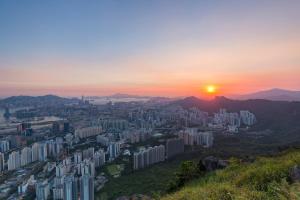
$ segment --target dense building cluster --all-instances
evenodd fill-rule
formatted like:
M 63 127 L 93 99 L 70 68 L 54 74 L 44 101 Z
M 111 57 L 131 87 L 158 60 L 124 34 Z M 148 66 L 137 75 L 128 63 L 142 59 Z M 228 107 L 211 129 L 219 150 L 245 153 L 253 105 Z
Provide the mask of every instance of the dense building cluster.
M 161 162 L 165 160 L 165 146 L 163 145 L 159 145 L 161 146 L 148 147 L 150 148 L 145 149 L 133 154 L 133 169 L 136 170 L 144 168 L 159 162 Z
M 164 145 L 155 146 L 140 150 L 139 152 L 135 152 L 133 155 L 133 169 L 136 170 L 147 167 L 156 163 L 164 161 L 166 159 L 171 158 L 175 156 L 184 152 L 184 140 L 180 138 L 171 138 L 173 139 L 168 139 L 166 142 L 166 146 Z
M 186 128 L 186 129 L 178 133 L 180 139 L 181 137 L 184 141 L 184 145 L 188 145 L 192 146 L 195 145 L 199 145 L 205 147 L 210 147 L 214 144 L 213 143 L 214 138 L 212 133 L 210 132 L 199 132 L 197 128 Z
M 214 113 L 213 121 L 210 124 L 211 127 L 215 127 L 213 126 L 220 127 L 227 127 L 229 132 L 236 133 L 238 132 L 238 128 L 242 125 L 249 126 L 251 126 L 256 123 L 256 118 L 254 114 L 250 112 L 245 110 L 241 110 L 240 113 L 234 112 L 235 113 L 227 112 L 226 109 L 219 109 L 221 110 L 217 113 Z
M 53 195 L 53 199 L 79 199 L 77 198 L 90 200 L 94 199 L 94 178 L 96 174 L 95 168 L 101 166 L 105 164 L 105 153 L 101 150 L 94 152 L 94 149 L 92 147 L 81 151 L 76 151 L 72 157 L 67 157 L 60 163 L 55 167 L 55 175 L 54 182 L 52 190 Z
M 136 130 L 130 130 L 126 132 L 124 132 L 124 137 L 131 143 L 136 143 L 143 142 L 150 138 L 151 138 L 151 130 L 147 129 L 140 129 Z
M 95 136 L 99 135 L 102 131 L 102 127 L 100 126 L 91 126 L 93 127 L 88 127 L 77 129 L 76 128 L 75 133 L 74 135 L 80 138 L 85 138 L 93 136 Z
M 47 158 L 51 156 L 55 156 L 59 155 L 62 150 L 63 146 L 63 143 L 62 138 L 56 138 L 56 140 L 49 140 L 45 142 L 41 142 L 35 143 L 30 147 L 25 147 L 20 151 L 14 151 L 9 154 L 9 157 L 7 162 L 8 170 L 13 170 L 17 169 L 22 166 L 24 166 L 31 163 L 31 162 L 40 161 L 46 161 Z
M 101 119 L 103 118 L 100 119 L 95 123 L 99 125 L 104 129 L 102 130 L 123 130 L 127 129 L 129 125 L 128 126 L 128 122 L 127 120 L 119 119 Z
M 41 106 L 23 110 L 17 116 L 22 116 L 22 119 L 14 118 L 0 139 L 0 172 L 8 176 L 4 182 L 0 184 L 0 198 L 9 199 L 35 198 L 41 200 L 47 199 L 62 200 L 94 200 L 95 189 L 99 193 L 108 180 L 107 176 L 114 177 L 122 176 L 123 171 L 128 172 L 139 170 L 175 157 L 185 153 L 185 146 L 189 151 L 197 148 L 189 148 L 188 146 L 200 146 L 208 148 L 213 145 L 215 130 L 224 133 L 233 132 L 241 128 L 246 128 L 256 123 L 256 116 L 249 111 L 243 110 L 238 113 L 228 112 L 224 109 L 212 115 L 197 108 L 187 108 L 162 101 L 109 103 L 101 105 L 92 105 L 85 99 L 75 104 L 59 105 L 53 104 L 49 107 Z

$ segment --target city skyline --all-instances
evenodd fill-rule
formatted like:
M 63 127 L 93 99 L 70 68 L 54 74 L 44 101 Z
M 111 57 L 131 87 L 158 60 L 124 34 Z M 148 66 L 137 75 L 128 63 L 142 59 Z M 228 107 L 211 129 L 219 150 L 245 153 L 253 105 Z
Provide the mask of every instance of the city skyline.
M 92 1 L 88 3 L 79 2 L 53 1 L 49 2 L 28 1 L 24 2 L 0 1 L 0 24 L 1 28 L 0 39 L 0 97 L 15 95 L 34 95 L 55 94 L 63 96 L 98 95 L 107 95 L 115 93 L 124 93 L 154 96 L 203 96 L 208 95 L 206 88 L 212 85 L 216 88 L 212 95 L 244 94 L 272 88 L 283 88 L 293 90 L 300 90 L 300 40 L 299 1 L 218 1 L 214 2 L 202 1 L 138 1 L 124 2 L 120 1 L 104 2 Z

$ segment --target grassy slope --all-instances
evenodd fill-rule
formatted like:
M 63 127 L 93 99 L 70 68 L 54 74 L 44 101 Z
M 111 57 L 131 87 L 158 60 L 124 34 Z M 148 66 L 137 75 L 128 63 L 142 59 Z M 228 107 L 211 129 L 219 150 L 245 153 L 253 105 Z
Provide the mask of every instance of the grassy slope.
M 250 199 L 257 200 L 295 199 L 300 199 L 300 184 L 298 183 L 290 185 L 287 181 L 288 173 L 289 169 L 296 164 L 300 165 L 300 150 L 291 150 L 293 151 L 286 152 L 274 157 L 265 158 L 263 157 L 258 158 L 255 162 L 250 164 L 240 163 L 236 160 L 232 160 L 232 164 L 227 168 L 208 175 L 198 180 L 196 180 L 188 184 L 178 192 L 166 196 L 161 199 L 165 200 L 199 200 L 203 199 L 208 200 L 229 200 L 233 199 L 246 200 Z

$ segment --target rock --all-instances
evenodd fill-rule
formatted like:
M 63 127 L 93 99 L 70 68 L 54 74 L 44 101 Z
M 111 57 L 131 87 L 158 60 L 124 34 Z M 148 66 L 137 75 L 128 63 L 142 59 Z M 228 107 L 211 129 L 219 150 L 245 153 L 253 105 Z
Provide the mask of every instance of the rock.
M 295 182 L 300 181 L 300 167 L 297 165 L 296 165 L 290 169 L 289 173 L 289 177 L 292 182 Z
M 213 171 L 217 169 L 222 169 L 228 166 L 228 162 L 224 160 L 221 160 L 213 156 L 209 156 L 207 157 L 202 160 L 202 164 L 204 165 L 206 171 Z
M 218 159 L 216 157 L 211 156 L 204 158 L 202 161 L 202 162 L 205 167 L 206 171 L 213 171 L 217 169 L 218 167 Z
M 218 163 L 218 169 L 223 169 L 227 167 L 229 163 L 227 162 L 229 161 L 223 160 L 219 160 Z

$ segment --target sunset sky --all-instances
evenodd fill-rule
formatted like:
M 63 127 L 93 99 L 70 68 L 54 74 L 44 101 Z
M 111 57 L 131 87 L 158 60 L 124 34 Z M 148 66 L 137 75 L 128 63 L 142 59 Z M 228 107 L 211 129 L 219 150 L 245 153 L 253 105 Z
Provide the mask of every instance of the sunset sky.
M 170 96 L 205 95 L 204 89 L 209 85 L 215 86 L 217 95 L 225 95 L 247 93 L 276 87 L 300 91 L 300 0 L 238 0 L 234 1 L 228 0 L 213 1 L 203 0 L 191 1 L 173 0 L 168 1 L 154 0 L 69 1 L 59 0 L 43 1 L 37 0 L 33 1 L 1 0 L 0 5 L 0 96 L 57 94 L 65 96 L 102 95 L 117 93 Z

